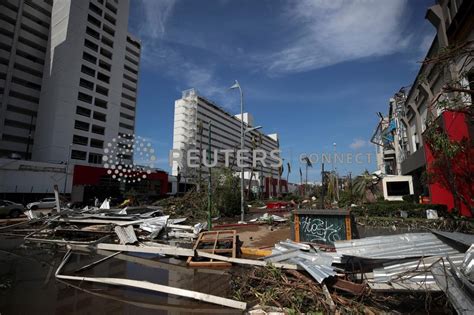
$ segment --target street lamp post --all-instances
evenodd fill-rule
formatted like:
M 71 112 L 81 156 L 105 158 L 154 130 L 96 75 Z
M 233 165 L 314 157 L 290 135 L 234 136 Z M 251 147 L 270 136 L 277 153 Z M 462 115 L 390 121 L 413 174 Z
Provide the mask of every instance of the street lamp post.
M 243 93 L 241 88 L 240 85 L 236 79 L 234 85 L 231 86 L 230 89 L 239 89 L 240 95 L 241 114 L 240 118 L 241 122 L 241 146 L 240 148 L 242 153 L 244 149 L 244 132 L 243 111 Z M 241 196 L 241 221 L 244 222 L 244 169 L 242 164 L 241 169 L 241 190 L 240 188 Z

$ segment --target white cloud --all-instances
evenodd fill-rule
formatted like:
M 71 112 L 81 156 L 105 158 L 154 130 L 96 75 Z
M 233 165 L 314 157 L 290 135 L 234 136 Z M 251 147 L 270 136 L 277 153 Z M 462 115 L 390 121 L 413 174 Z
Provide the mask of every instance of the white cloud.
M 177 0 L 140 0 L 133 4 L 136 5 L 140 8 L 140 16 L 143 18 L 142 23 L 139 24 L 138 29 L 138 35 L 152 38 L 157 39 L 163 38 L 165 34 L 166 30 L 166 23 L 168 19 L 171 15 Z
M 285 23 L 294 29 L 282 50 L 261 58 L 270 73 L 286 73 L 307 71 L 361 58 L 387 55 L 402 50 L 407 46 L 409 39 L 402 34 L 403 21 L 407 0 L 389 1 L 368 0 L 350 1 L 336 0 L 332 1 L 326 0 L 302 0 L 297 2 L 291 2 L 285 15 Z
M 214 100 L 224 107 L 230 109 L 235 108 L 233 98 L 229 96 L 226 85 L 217 78 L 215 68 L 213 64 L 200 65 L 193 63 L 175 48 L 176 42 L 167 39 L 167 21 L 171 18 L 176 4 L 176 0 L 140 0 L 137 4 L 141 13 L 141 17 L 135 30 L 142 41 L 142 66 L 154 68 L 170 77 L 174 78 L 179 84 L 178 89 L 197 88 L 202 95 Z M 197 47 L 195 41 L 189 45 Z M 178 45 L 184 45 L 182 42 Z
M 364 139 L 356 138 L 358 139 L 354 139 L 352 143 L 349 145 L 351 149 L 356 150 L 360 149 L 367 146 L 369 144 L 368 141 L 362 140 Z

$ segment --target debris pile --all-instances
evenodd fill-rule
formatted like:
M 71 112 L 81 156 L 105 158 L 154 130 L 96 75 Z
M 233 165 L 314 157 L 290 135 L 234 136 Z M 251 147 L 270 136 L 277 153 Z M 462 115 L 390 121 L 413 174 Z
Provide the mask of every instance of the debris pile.
M 273 307 L 283 312 L 294 312 L 357 313 L 374 314 L 382 312 L 443 309 L 448 312 L 451 306 L 460 313 L 468 313 L 474 310 L 472 299 L 474 271 L 474 236 L 461 233 L 436 231 L 372 237 L 343 241 L 336 241 L 333 249 L 313 243 L 298 243 L 288 239 L 277 242 L 270 250 L 255 249 L 255 253 L 264 253 L 262 257 L 250 259 L 241 257 L 241 243 L 236 230 L 217 230 L 207 231 L 207 223 L 183 224 L 187 220 L 165 212 L 159 207 L 129 207 L 121 209 L 112 209 L 103 202 L 103 208 L 92 207 L 79 210 L 63 209 L 49 216 L 38 217 L 34 212 L 28 213 L 28 220 L 0 228 L 0 235 L 22 237 L 27 242 L 67 247 L 67 251 L 55 274 L 56 278 L 67 283 L 86 282 L 137 288 L 184 297 L 241 310 L 256 312 L 257 303 L 262 310 Z M 125 278 L 89 277 L 81 274 L 84 270 L 91 269 L 109 259 L 117 259 L 124 252 L 149 254 L 178 258 L 187 268 L 230 269 L 234 299 L 150 282 Z M 94 251 L 105 257 L 77 269 L 74 273 L 64 271 L 73 251 Z M 286 221 L 282 217 L 266 214 L 256 219 L 261 222 Z

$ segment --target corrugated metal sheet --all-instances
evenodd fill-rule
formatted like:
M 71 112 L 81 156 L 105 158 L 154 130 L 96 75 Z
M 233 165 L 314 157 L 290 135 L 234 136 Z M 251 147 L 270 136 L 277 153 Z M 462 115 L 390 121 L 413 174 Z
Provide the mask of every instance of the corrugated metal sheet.
M 296 264 L 300 266 L 310 274 L 318 283 L 322 283 L 323 280 L 331 276 L 335 276 L 336 274 L 331 265 L 333 260 L 332 256 L 327 255 L 324 253 L 312 251 L 310 246 L 306 244 L 296 243 L 288 240 L 277 243 L 272 251 L 272 255 L 265 257 L 263 260 L 273 262 L 287 262 Z
M 133 226 L 130 225 L 125 227 L 117 226 L 113 229 L 117 235 L 119 239 L 121 244 L 133 244 L 138 241 Z
M 447 238 L 464 245 L 469 246 L 473 245 L 474 243 L 474 235 L 457 232 L 447 232 L 436 230 L 431 230 L 433 234 L 434 233 L 443 237 Z
M 392 282 L 412 282 L 422 284 L 427 284 L 435 282 L 434 278 L 431 273 L 431 268 L 433 264 L 439 261 L 441 264 L 448 265 L 446 258 L 442 259 L 439 257 L 434 256 L 424 258 L 416 259 L 408 261 L 396 263 L 387 263 L 381 268 L 377 268 L 373 270 L 373 282 L 379 283 Z M 461 264 L 465 254 L 457 254 L 449 257 L 457 264 Z
M 446 294 L 451 303 L 458 313 L 459 314 L 474 314 L 474 299 L 472 299 L 472 292 L 467 291 L 465 286 L 462 281 L 458 278 L 459 272 L 454 264 L 451 268 L 445 268 L 441 263 L 436 263 L 432 269 L 432 274 L 438 285 Z
M 467 252 L 466 252 L 461 266 L 461 270 L 470 281 L 474 282 L 474 245 L 471 245 Z
M 352 256 L 373 259 L 401 259 L 414 257 L 439 256 L 455 255 L 461 252 L 445 243 L 432 233 L 408 233 L 406 234 L 371 237 L 346 241 L 339 241 L 335 243 L 337 253 L 346 256 Z

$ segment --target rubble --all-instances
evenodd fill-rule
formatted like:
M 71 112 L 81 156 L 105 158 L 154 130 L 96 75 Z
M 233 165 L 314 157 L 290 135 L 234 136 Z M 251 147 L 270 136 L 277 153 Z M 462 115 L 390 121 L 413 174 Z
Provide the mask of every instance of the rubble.
M 65 208 L 56 214 L 42 217 L 28 216 L 28 220 L 0 228 L 0 233 L 24 238 L 25 242 L 67 247 L 68 251 L 56 272 L 56 278 L 67 283 L 79 281 L 118 286 L 126 286 L 190 298 L 241 310 L 250 309 L 255 313 L 272 307 L 282 312 L 375 313 L 403 310 L 407 303 L 416 303 L 423 305 L 422 301 L 436 295 L 436 302 L 431 301 L 427 310 L 443 306 L 442 302 L 448 300 L 459 313 L 472 312 L 473 236 L 457 232 L 445 232 L 434 230 L 429 232 L 370 237 L 336 242 L 333 251 L 326 245 L 295 242 L 289 239 L 279 241 L 270 248 L 254 248 L 242 247 L 236 230 L 223 230 L 207 231 L 207 223 L 185 224 L 186 218 L 173 218 L 158 207 L 130 207 L 122 209 L 102 209 L 92 207 L 77 211 Z M 153 254 L 157 257 L 174 257 L 186 263 L 189 267 L 201 269 L 227 268 L 232 275 L 233 299 L 142 281 L 125 278 L 93 277 L 81 276 L 83 272 L 112 259 L 124 259 L 146 265 L 161 264 L 157 260 L 123 255 L 127 253 Z M 92 251 L 104 256 L 66 274 L 62 271 L 72 252 L 83 252 Z M 279 216 L 265 214 L 257 220 L 287 221 Z M 186 267 L 168 264 L 180 272 L 187 273 Z M 261 257 L 260 259 L 241 257 L 242 254 Z M 261 309 L 253 306 L 258 303 Z

